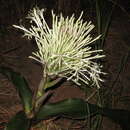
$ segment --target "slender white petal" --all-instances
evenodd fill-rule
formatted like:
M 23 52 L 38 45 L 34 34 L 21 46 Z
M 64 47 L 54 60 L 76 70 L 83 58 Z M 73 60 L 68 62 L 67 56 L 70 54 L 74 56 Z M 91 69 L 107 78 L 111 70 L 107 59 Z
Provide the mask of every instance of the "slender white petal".
M 26 27 L 14 25 L 14 27 L 23 30 L 25 34 L 28 38 L 30 38 L 34 37 L 36 41 L 38 49 L 38 50 L 39 51 L 31 53 L 34 55 L 29 57 L 37 61 L 46 66 L 45 70 L 42 72 L 46 72 L 49 76 L 58 76 L 67 78 L 67 80 L 71 80 L 77 84 L 80 85 L 81 81 L 88 85 L 90 81 L 99 88 L 100 87 L 99 83 L 103 81 L 100 77 L 100 74 L 104 74 L 105 73 L 101 72 L 101 66 L 96 63 L 96 59 L 98 59 L 104 57 L 104 55 L 100 55 L 101 50 L 96 50 L 91 48 L 91 44 L 95 41 L 101 37 L 99 36 L 93 38 L 90 33 L 93 30 L 94 26 L 91 21 L 89 22 L 83 22 L 82 16 L 83 14 L 83 11 L 77 20 L 75 18 L 73 14 L 69 19 L 69 17 L 65 18 L 64 18 L 61 13 L 60 16 L 56 16 L 52 10 L 52 28 L 49 28 L 44 18 L 44 9 L 40 10 L 39 8 L 34 8 L 29 14 L 27 18 L 31 21 L 31 25 L 29 29 L 24 28 Z

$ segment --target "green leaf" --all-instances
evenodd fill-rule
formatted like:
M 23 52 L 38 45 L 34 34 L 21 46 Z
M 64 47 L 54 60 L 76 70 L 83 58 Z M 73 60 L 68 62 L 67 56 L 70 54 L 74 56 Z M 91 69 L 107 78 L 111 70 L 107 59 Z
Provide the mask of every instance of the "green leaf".
M 77 99 L 73 98 L 71 99 L 67 99 L 59 102 L 47 104 L 42 107 L 41 108 L 37 114 L 36 115 L 36 119 L 39 120 L 45 119 L 55 116 L 62 116 L 75 119 L 84 119 L 90 116 L 95 116 L 93 115 L 98 114 L 99 110 L 100 110 L 98 106 L 91 104 L 88 103 L 81 99 Z
M 101 34 L 102 36 L 102 38 L 98 40 L 99 46 L 100 44 L 100 49 L 103 48 L 105 42 L 106 36 L 107 38 L 108 29 L 109 31 L 110 24 L 112 20 L 112 15 L 115 8 L 115 7 L 117 0 L 114 2 L 116 3 L 111 2 L 107 0 L 96 0 L 96 6 L 97 22 L 97 27 L 98 35 Z
M 28 85 L 27 81 L 25 79 L 22 75 L 18 73 L 13 71 L 12 69 L 5 67 L 0 67 L 0 73 L 1 73 L 7 77 L 15 86 L 19 93 L 23 106 L 25 110 L 25 113 L 29 116 L 31 116 L 32 106 L 32 92 Z
M 47 104 L 42 107 L 36 115 L 35 119 L 37 120 L 35 121 L 39 121 L 45 119 L 46 119 L 57 116 L 61 116 L 74 119 L 85 119 L 91 116 L 91 117 L 96 115 L 98 114 L 102 116 L 105 116 L 111 119 L 115 122 L 119 124 L 125 130 L 129 130 L 130 128 L 129 121 L 130 123 L 130 111 L 118 109 L 111 109 L 98 107 L 97 105 L 91 104 L 87 102 L 82 99 L 77 99 L 71 98 L 73 99 L 67 99 L 59 102 Z M 96 128 L 100 123 L 101 120 L 100 117 L 97 123 L 99 124 L 95 124 Z
M 6 130 L 29 130 L 30 126 L 30 120 L 28 119 L 27 118 L 24 112 L 22 111 L 21 111 L 17 113 L 8 123 L 5 129 Z

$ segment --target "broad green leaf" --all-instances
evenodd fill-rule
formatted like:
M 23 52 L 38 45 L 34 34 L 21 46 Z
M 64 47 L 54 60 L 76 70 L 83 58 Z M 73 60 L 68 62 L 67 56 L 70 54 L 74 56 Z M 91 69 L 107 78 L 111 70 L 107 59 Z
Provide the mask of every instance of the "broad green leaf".
M 91 104 L 90 104 L 81 99 L 65 99 L 67 100 L 59 101 L 61 102 L 47 104 L 42 107 L 41 108 L 37 114 L 36 115 L 36 119 L 39 120 L 45 119 L 55 116 L 62 116 L 75 119 L 84 119 L 90 116 L 92 116 L 98 113 L 99 109 L 100 108 L 95 105 Z
M 25 109 L 25 113 L 28 115 L 32 114 L 31 113 L 32 107 L 32 92 L 28 85 L 27 81 L 25 79 L 22 75 L 18 73 L 13 71 L 12 69 L 5 67 L 0 67 L 0 73 L 1 73 L 7 77 L 15 86 L 18 91 L 19 94 L 24 108 Z
M 81 99 L 67 99 L 59 102 L 47 104 L 42 107 L 36 115 L 35 119 L 38 121 L 45 119 L 47 119 L 56 116 L 61 116 L 74 119 L 83 119 L 94 116 L 98 114 L 102 116 L 105 116 L 109 118 L 114 121 L 114 122 L 119 124 L 123 129 L 124 130 L 130 130 L 130 124 L 129 126 L 130 118 L 130 111 L 118 109 L 111 109 L 98 107 L 97 105 L 91 104 Z M 100 124 L 99 121 L 98 123 Z
M 29 130 L 30 126 L 30 120 L 28 119 L 27 118 L 24 112 L 22 111 L 21 111 L 17 113 L 8 123 L 5 129 L 6 130 Z

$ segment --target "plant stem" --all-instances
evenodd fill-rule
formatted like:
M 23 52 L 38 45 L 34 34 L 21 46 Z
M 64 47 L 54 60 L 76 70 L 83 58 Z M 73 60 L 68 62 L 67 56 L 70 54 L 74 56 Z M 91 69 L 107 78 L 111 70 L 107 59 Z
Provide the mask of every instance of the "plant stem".
M 48 97 L 52 95 L 53 92 L 51 91 L 52 90 L 48 91 L 42 96 L 37 99 L 35 103 L 35 112 L 38 112 L 39 109 L 44 102 Z
M 40 101 L 40 104 L 39 104 L 39 101 L 38 101 L 40 97 L 41 98 L 45 94 L 44 87 L 47 81 L 47 73 L 45 72 L 45 66 L 44 67 L 43 77 L 40 82 L 39 86 L 38 87 L 37 90 L 35 92 L 33 97 L 32 104 L 33 104 L 33 109 L 35 113 L 35 111 L 37 111 L 36 109 L 39 108 L 39 106 L 37 106 L 38 104 L 40 105 L 41 104 L 41 101 Z M 37 103 L 38 102 L 38 103 Z

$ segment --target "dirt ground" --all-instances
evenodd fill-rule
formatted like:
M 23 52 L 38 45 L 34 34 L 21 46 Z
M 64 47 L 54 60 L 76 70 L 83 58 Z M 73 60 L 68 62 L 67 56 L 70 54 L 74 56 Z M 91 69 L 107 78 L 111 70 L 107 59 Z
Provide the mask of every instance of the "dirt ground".
M 120 11 L 115 13 L 113 19 L 104 48 L 104 51 L 106 56 L 103 63 L 104 65 L 104 71 L 108 73 L 105 77 L 105 82 L 102 86 L 102 89 L 105 90 L 103 96 L 104 94 L 104 100 L 105 104 L 111 108 L 120 108 L 130 110 L 130 32 L 130 17 L 126 16 L 127 15 Z M 28 81 L 33 91 L 35 90 L 38 85 L 41 78 L 41 69 L 39 65 L 35 64 L 32 60 L 28 58 L 36 47 L 34 42 L 22 37 L 22 33 L 12 27 L 12 24 L 17 24 L 17 20 L 13 23 L 13 19 L 10 18 L 5 11 L 6 14 L 0 15 L 0 65 L 8 66 L 23 74 Z M 0 76 L 0 126 L 2 130 L 4 125 L 15 113 L 22 109 L 17 93 L 14 87 L 11 82 L 10 82 L 1 75 Z M 85 98 L 85 95 L 79 88 L 68 82 L 62 85 L 54 91 L 56 92 L 50 101 L 56 101 L 71 97 L 76 97 Z M 101 130 L 120 130 L 120 127 L 109 119 L 104 117 Z M 65 119 L 61 119 L 61 122 L 64 122 Z M 68 126 L 70 121 L 65 121 L 68 122 Z M 78 128 L 73 128 L 76 129 Z

